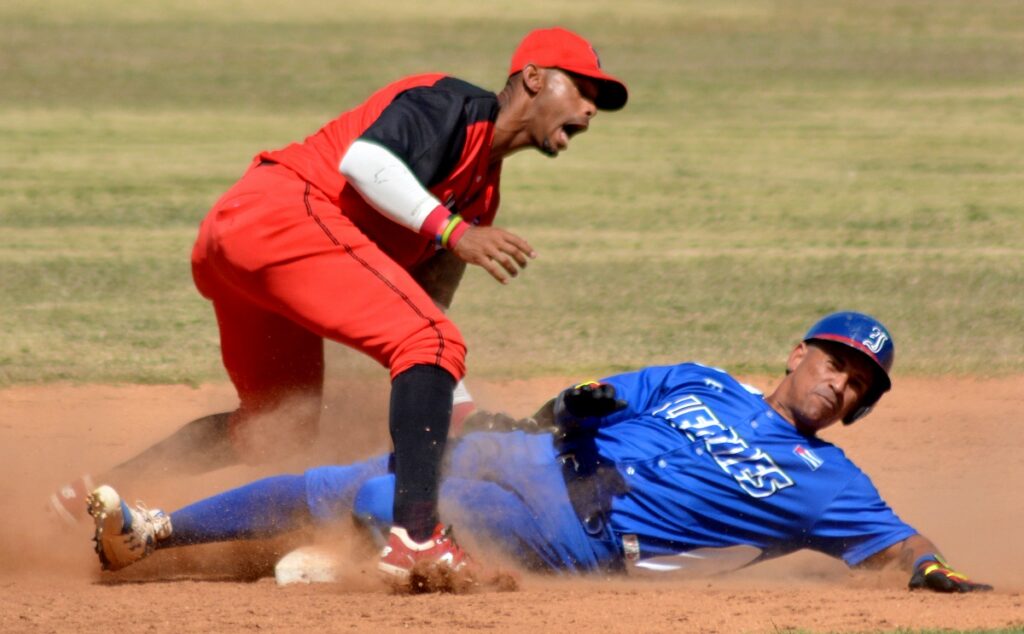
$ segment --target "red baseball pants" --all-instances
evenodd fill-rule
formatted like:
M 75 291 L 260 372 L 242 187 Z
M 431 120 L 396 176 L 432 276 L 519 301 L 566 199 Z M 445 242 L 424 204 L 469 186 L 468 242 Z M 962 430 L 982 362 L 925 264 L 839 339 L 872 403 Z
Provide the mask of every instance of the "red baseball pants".
M 193 276 L 199 291 L 213 303 L 219 328 L 223 362 L 242 403 L 231 419 L 232 436 L 252 414 L 270 411 L 292 396 L 313 398 L 317 413 L 307 413 L 295 431 L 309 441 L 315 437 L 324 372 L 323 338 L 334 340 L 367 354 L 389 369 L 393 378 L 415 364 L 444 367 L 457 381 L 464 376 L 466 347 L 460 333 L 413 278 L 358 229 L 329 198 L 286 167 L 275 164 L 255 165 L 216 203 L 202 223 L 192 255 Z

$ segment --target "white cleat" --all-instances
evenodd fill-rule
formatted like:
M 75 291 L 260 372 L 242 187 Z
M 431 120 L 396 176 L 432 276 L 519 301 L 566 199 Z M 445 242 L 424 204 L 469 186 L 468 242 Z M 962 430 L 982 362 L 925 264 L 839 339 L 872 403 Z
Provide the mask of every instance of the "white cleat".
M 95 523 L 95 548 L 103 570 L 119 570 L 146 557 L 154 551 L 157 542 L 170 536 L 172 530 L 170 517 L 158 509 L 148 509 L 138 503 L 135 508 L 129 507 L 112 487 L 104 485 L 94 490 L 87 498 L 88 510 Z

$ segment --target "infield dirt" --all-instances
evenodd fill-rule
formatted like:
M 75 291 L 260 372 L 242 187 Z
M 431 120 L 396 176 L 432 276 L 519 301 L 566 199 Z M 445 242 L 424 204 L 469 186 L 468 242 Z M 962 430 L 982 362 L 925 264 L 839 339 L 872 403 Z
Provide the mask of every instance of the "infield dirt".
M 830 430 L 828 436 L 863 467 L 898 514 L 937 542 L 959 569 L 997 586 L 994 593 L 951 596 L 908 592 L 903 574 L 852 572 L 837 562 L 806 552 L 729 575 L 698 579 L 652 578 L 564 579 L 524 575 L 517 592 L 486 591 L 467 595 L 398 596 L 387 591 L 372 572 L 370 555 L 331 535 L 349 565 L 340 583 L 278 588 L 269 574 L 276 556 L 296 542 L 292 540 L 165 551 L 121 574 L 99 573 L 87 530 L 61 529 L 44 511 L 44 499 L 53 487 L 74 474 L 100 470 L 157 440 L 190 418 L 234 405 L 230 386 L 177 387 L 57 386 L 15 387 L 0 392 L 0 558 L 0 632 L 66 632 L 153 631 L 390 631 L 427 630 L 678 632 L 876 631 L 903 628 L 1024 628 L 1024 554 L 1017 536 L 1024 521 L 1024 421 L 1024 376 L 998 379 L 946 378 L 897 378 L 894 391 L 871 417 L 853 427 Z M 350 460 L 385 448 L 385 392 L 352 382 L 331 386 L 321 443 L 313 454 L 284 465 L 227 469 L 205 476 L 140 483 L 125 493 L 168 509 L 262 475 L 331 460 Z M 523 415 L 568 381 L 559 378 L 473 385 L 480 403 Z M 767 390 L 772 380 L 753 378 L 751 382 Z

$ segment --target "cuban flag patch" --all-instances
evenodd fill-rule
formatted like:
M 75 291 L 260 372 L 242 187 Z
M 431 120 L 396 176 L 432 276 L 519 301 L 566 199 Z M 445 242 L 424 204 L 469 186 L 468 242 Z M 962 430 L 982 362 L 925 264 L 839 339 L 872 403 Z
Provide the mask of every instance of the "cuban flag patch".
M 801 445 L 797 445 L 792 452 L 802 459 L 812 470 L 816 470 L 823 465 L 823 460 L 809 449 Z

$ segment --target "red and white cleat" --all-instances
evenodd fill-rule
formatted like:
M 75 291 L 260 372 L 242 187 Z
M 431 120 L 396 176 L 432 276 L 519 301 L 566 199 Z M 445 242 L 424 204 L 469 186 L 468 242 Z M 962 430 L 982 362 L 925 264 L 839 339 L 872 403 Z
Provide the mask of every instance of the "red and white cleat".
M 76 526 L 84 523 L 89 518 L 87 496 L 95 487 L 92 478 L 86 474 L 66 484 L 49 496 L 48 505 L 51 511 L 65 523 L 70 526 Z
M 411 539 L 404 528 L 391 527 L 387 543 L 381 552 L 378 569 L 399 583 L 408 583 L 408 589 L 414 592 L 447 591 L 464 591 L 475 582 L 475 565 L 462 548 L 454 541 L 450 528 L 438 523 L 428 541 L 418 542 Z

